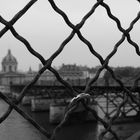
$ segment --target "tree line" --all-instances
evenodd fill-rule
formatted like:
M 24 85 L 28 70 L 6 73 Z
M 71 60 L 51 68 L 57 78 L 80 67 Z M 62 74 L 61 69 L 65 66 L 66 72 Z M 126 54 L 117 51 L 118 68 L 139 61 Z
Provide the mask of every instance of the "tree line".
M 124 67 L 117 67 L 113 68 L 115 67 L 112 68 L 116 77 L 120 79 L 123 83 L 125 85 L 132 86 L 130 85 L 134 84 L 135 80 L 138 79 L 139 79 L 140 75 L 140 67 L 131 67 L 128 66 Z M 118 84 L 112 77 L 111 73 L 108 71 L 106 71 L 103 77 L 104 81 L 104 84 L 107 85 L 118 85 Z

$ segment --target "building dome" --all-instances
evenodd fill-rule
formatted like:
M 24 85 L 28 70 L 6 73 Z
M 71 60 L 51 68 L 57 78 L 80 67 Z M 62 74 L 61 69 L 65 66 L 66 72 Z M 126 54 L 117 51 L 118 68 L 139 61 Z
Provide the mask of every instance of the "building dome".
M 17 64 L 17 61 L 15 57 L 11 54 L 11 50 L 8 50 L 8 54 L 3 58 L 2 63 L 10 63 Z
M 2 71 L 5 72 L 13 71 L 14 73 L 17 69 L 17 61 L 15 57 L 11 54 L 11 50 L 8 50 L 8 51 L 7 55 L 3 58 L 2 63 Z

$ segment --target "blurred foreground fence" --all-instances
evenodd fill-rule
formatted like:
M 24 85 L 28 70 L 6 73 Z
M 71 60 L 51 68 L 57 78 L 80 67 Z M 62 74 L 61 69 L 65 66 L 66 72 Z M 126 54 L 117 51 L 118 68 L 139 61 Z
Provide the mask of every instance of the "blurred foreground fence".
M 65 22 L 72 30 L 70 34 L 61 44 L 57 51 L 52 54 L 51 57 L 46 60 L 43 56 L 36 51 L 34 49 L 27 40 L 16 31 L 13 26 L 28 10 L 37 0 L 31 0 L 30 2 L 9 21 L 6 21 L 1 15 L 0 18 L 0 22 L 5 26 L 0 32 L 0 37 L 2 37 L 9 29 L 15 38 L 23 43 L 30 53 L 39 59 L 43 65 L 43 67 L 39 70 L 37 74 L 34 78 L 21 92 L 19 96 L 16 101 L 13 102 L 9 99 L 2 93 L 0 93 L 0 97 L 6 102 L 9 104 L 9 108 L 7 110 L 0 119 L 0 123 L 1 123 L 8 117 L 12 110 L 13 109 L 14 109 L 25 118 L 38 129 L 42 133 L 48 138 L 51 139 L 55 139 L 55 134 L 57 130 L 59 130 L 67 118 L 67 117 L 72 110 L 73 112 L 73 105 L 79 104 L 80 102 L 84 105 L 86 109 L 90 111 L 97 120 L 104 126 L 105 130 L 99 135 L 99 139 L 102 140 L 107 133 L 111 133 L 114 139 L 118 140 L 119 138 L 116 133 L 112 130 L 112 125 L 114 121 L 118 118 L 121 111 L 121 109 L 127 102 L 131 100 L 131 102 L 137 104 L 140 108 L 140 103 L 138 99 L 132 93 L 132 92 L 137 86 L 137 84 L 140 79 L 140 77 L 136 78 L 133 85 L 132 84 L 132 88 L 128 88 L 124 86 L 123 82 L 118 78 L 116 77 L 114 72 L 108 64 L 110 59 L 115 55 L 120 45 L 126 40 L 135 48 L 136 52 L 137 55 L 140 56 L 140 52 L 138 44 L 131 39 L 130 33 L 133 28 L 135 24 L 140 18 L 140 11 L 131 23 L 129 27 L 130 28 L 124 29 L 121 25 L 120 20 L 112 14 L 110 7 L 102 0 L 97 0 L 97 1 L 89 11 L 89 12 L 85 14 L 85 15 L 79 23 L 75 25 L 71 22 L 65 12 L 62 11 L 56 4 L 53 0 L 48 0 L 48 5 L 50 2 L 50 4 L 54 10 L 55 11 L 60 15 L 61 15 Z M 32 87 L 37 81 L 43 72 L 47 69 L 53 73 L 55 75 L 59 82 L 63 84 L 70 92 L 69 93 L 72 98 L 74 98 L 73 102 L 70 103 L 69 108 L 65 115 L 64 119 L 55 129 L 53 134 L 50 134 L 40 126 L 18 107 L 18 105 L 26 94 L 26 90 Z M 92 55 L 93 55 L 100 61 L 101 65 L 101 66 L 98 70 L 94 78 L 89 80 L 85 86 L 85 88 L 80 95 L 67 81 L 66 81 L 62 79 L 62 78 L 56 70 L 51 65 L 53 61 L 57 56 L 61 54 L 61 53 L 65 47 L 71 40 L 76 34 L 82 42 L 85 43 Z M 95 11 L 99 6 L 101 6 L 105 9 L 107 13 L 109 18 L 113 20 L 116 24 L 118 29 L 122 34 L 122 36 L 114 46 L 114 48 L 105 59 L 98 53 L 96 51 L 90 42 L 84 37 L 80 31 L 86 21 Z M 124 100 L 119 104 L 117 108 L 117 112 L 110 118 L 107 119 L 109 120 L 105 120 L 98 115 L 95 111 L 90 108 L 86 103 L 91 98 L 89 94 L 90 88 L 98 79 L 100 75 L 100 74 L 105 68 L 111 75 L 114 80 L 123 88 L 124 94 Z

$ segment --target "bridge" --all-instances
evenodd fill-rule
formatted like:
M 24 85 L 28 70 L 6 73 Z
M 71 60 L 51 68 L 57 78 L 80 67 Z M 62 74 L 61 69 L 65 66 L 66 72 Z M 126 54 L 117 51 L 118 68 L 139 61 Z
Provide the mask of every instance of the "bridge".
M 120 86 L 91 86 L 90 91 L 91 92 L 92 90 L 92 94 L 96 95 L 100 95 L 106 93 L 106 92 L 111 93 L 119 93 L 125 90 L 124 89 L 124 88 Z M 35 85 L 30 89 L 28 89 L 28 92 L 30 92 L 30 94 L 46 93 L 50 90 L 54 91 L 55 90 L 64 90 L 62 91 L 67 90 L 69 89 L 65 89 L 67 88 L 61 85 Z M 11 85 L 11 87 L 10 87 L 12 91 L 16 92 L 20 92 L 25 86 L 26 85 Z M 133 88 L 129 86 L 125 86 L 125 88 L 132 91 L 133 92 L 140 92 L 140 86 L 134 87 L 136 88 Z M 85 88 L 85 86 L 73 86 L 74 89 L 79 92 L 83 91 Z
M 97 100 L 98 106 L 98 107 L 102 115 L 109 117 L 113 116 L 116 112 L 119 104 L 124 100 L 124 94 L 126 93 L 122 87 L 118 86 L 92 86 L 89 92 L 89 94 L 90 94 L 95 97 L 96 102 Z M 38 85 L 34 85 L 33 87 L 27 90 L 26 96 L 42 96 L 42 99 L 45 95 L 46 96 L 50 98 L 66 98 L 70 97 L 68 93 L 69 92 L 71 92 L 63 86 L 50 86 Z M 140 110 L 138 105 L 134 103 L 133 104 L 131 100 L 127 100 L 129 101 L 121 108 L 121 111 L 120 116 L 124 116 L 126 117 L 134 115 L 135 116 L 139 114 L 139 110 Z M 131 91 L 133 96 L 137 97 L 138 101 L 140 98 L 140 87 L 133 88 L 133 89 L 130 87 L 124 87 Z M 17 93 L 19 94 L 25 86 L 26 85 L 13 85 L 10 87 L 11 91 L 12 92 Z M 73 86 L 74 89 L 80 93 L 84 90 L 85 86 Z

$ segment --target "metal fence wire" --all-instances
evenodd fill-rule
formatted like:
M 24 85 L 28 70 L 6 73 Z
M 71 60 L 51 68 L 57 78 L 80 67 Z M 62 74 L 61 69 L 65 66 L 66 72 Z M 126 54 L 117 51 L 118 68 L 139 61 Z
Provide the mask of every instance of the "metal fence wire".
M 0 22 L 5 26 L 0 32 L 0 37 L 1 37 L 9 30 L 10 30 L 13 36 L 18 40 L 23 43 L 30 53 L 39 59 L 43 65 L 43 67 L 39 70 L 37 74 L 31 82 L 27 85 L 25 87 L 21 92 L 16 101 L 12 101 L 8 98 L 2 93 L 0 93 L 0 97 L 6 102 L 10 105 L 9 106 L 7 110 L 0 119 L 0 123 L 2 123 L 9 115 L 13 109 L 14 109 L 26 119 L 33 125 L 42 133 L 49 139 L 55 139 L 55 135 L 57 131 L 57 130 L 61 129 L 61 127 L 67 118 L 69 114 L 69 113 L 73 111 L 73 104 L 79 104 L 80 101 L 88 111 L 92 112 L 93 116 L 103 125 L 105 129 L 99 135 L 98 139 L 100 140 L 104 139 L 105 135 L 109 133 L 114 137 L 112 138 L 118 140 L 120 139 L 116 133 L 117 132 L 113 131 L 112 126 L 113 122 L 117 119 L 121 111 L 121 108 L 129 101 L 127 100 L 131 100 L 131 102 L 137 104 L 140 108 L 140 103 L 137 99 L 132 93 L 132 89 L 134 89 L 139 81 L 140 77 L 137 77 L 137 79 L 135 79 L 134 84 L 131 89 L 128 89 L 128 88 L 124 86 L 123 82 L 116 76 L 112 68 L 108 65 L 109 61 L 116 53 L 121 44 L 126 40 L 134 47 L 137 55 L 140 56 L 140 52 L 138 44 L 131 39 L 130 32 L 132 31 L 133 27 L 135 24 L 140 18 L 140 11 L 131 23 L 129 27 L 130 28 L 124 29 L 121 25 L 120 20 L 115 16 L 113 15 L 109 6 L 102 0 L 97 0 L 97 1 L 89 11 L 82 19 L 78 24 L 74 25 L 69 19 L 65 12 L 60 9 L 53 0 L 48 0 L 48 1 L 54 10 L 56 12 L 60 15 L 61 15 L 65 22 L 72 30 L 70 34 L 61 44 L 57 51 L 53 53 L 51 57 L 50 58 L 46 60 L 43 56 L 33 49 L 28 41 L 15 30 L 13 26 L 30 8 L 37 0 L 31 0 L 28 4 L 15 15 L 10 21 L 6 21 L 1 15 L 0 18 Z M 52 134 L 48 133 L 45 129 L 40 126 L 31 118 L 23 111 L 18 107 L 18 105 L 21 101 L 25 95 L 27 90 L 33 86 L 37 81 L 41 75 L 45 70 L 49 70 L 50 71 L 55 75 L 59 82 L 63 84 L 64 86 L 70 90 L 69 94 L 74 98 L 72 102 L 71 102 L 63 120 L 55 129 Z M 93 55 L 100 61 L 101 65 L 101 66 L 96 73 L 96 74 L 93 78 L 89 80 L 85 86 L 85 88 L 81 94 L 78 93 L 72 86 L 59 75 L 58 71 L 53 68 L 51 64 L 56 57 L 61 54 L 61 53 L 65 47 L 71 40 L 76 34 L 83 43 L 85 43 L 92 55 Z M 122 37 L 120 39 L 114 46 L 114 48 L 105 59 L 98 53 L 96 51 L 90 42 L 84 37 L 80 31 L 86 21 L 95 11 L 99 6 L 102 6 L 106 11 L 108 15 L 108 17 L 116 23 L 119 31 L 122 33 Z M 100 74 L 105 68 L 111 75 L 116 82 L 122 87 L 124 92 L 125 92 L 124 96 L 124 100 L 118 105 L 117 110 L 117 112 L 111 117 L 107 119 L 109 120 L 104 120 L 91 108 L 85 103 L 90 100 L 90 95 L 87 93 L 89 92 L 91 87 L 98 79 L 100 75 Z M 139 4 L 140 2 L 139 0 L 138 0 L 137 0 Z

